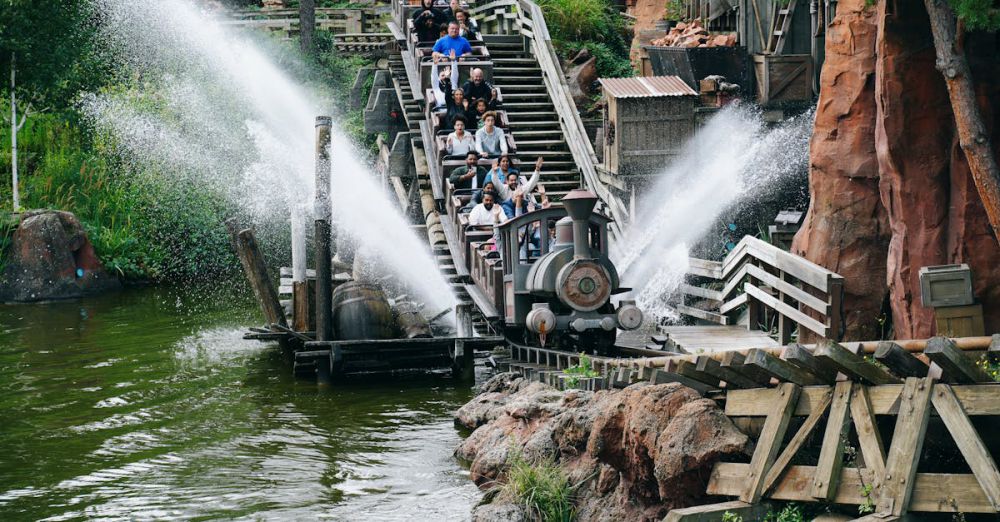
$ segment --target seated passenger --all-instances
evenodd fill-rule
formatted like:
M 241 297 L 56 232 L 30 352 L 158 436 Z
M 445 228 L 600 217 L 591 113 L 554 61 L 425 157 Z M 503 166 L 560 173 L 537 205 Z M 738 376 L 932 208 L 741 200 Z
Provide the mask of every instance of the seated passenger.
M 433 92 L 435 97 L 435 110 L 445 110 L 447 107 L 447 102 L 452 96 L 452 91 L 458 80 L 458 62 L 452 61 L 450 68 L 450 75 L 448 70 L 443 70 L 439 71 L 438 63 L 439 59 L 435 57 L 432 67 L 431 83 Z
M 472 55 L 472 47 L 467 39 L 459 35 L 459 27 L 457 22 L 449 22 L 447 29 L 447 35 L 438 39 L 433 48 L 433 55 L 438 57 L 453 56 L 457 55 L 459 58 Z M 454 54 L 450 53 L 454 50 Z
M 483 118 L 488 110 L 487 102 L 483 99 L 479 99 L 475 101 L 475 103 L 469 105 L 474 105 L 474 109 L 467 112 L 467 118 L 470 129 L 477 130 L 484 125 Z
M 524 194 L 527 201 L 530 206 L 529 211 L 536 209 L 538 205 L 534 197 L 531 193 L 538 182 L 540 177 L 540 169 L 544 160 L 540 157 L 536 160 L 535 169 L 530 180 L 527 180 L 514 169 L 506 174 L 503 184 L 497 185 L 497 191 L 500 197 L 499 200 L 504 207 L 506 212 L 512 217 L 516 216 L 514 198 L 517 193 Z M 499 175 L 499 171 L 493 175 L 494 181 Z
M 452 91 L 452 97 L 447 102 L 447 108 L 442 120 L 442 130 L 449 130 L 454 129 L 454 123 L 456 119 L 460 117 L 467 122 L 466 117 L 469 105 L 467 100 L 464 99 L 464 90 L 457 88 Z
M 492 192 L 483 192 L 482 202 L 475 206 L 469 214 L 469 225 L 474 226 L 494 226 L 506 220 L 506 218 L 500 205 L 495 203 L 496 194 Z
M 491 111 L 483 115 L 483 119 L 484 123 L 483 127 L 476 132 L 476 148 L 481 157 L 497 157 L 508 152 L 508 148 L 505 136 L 503 130 L 495 126 L 496 118 L 496 114 Z
M 475 146 L 475 141 L 473 135 L 465 131 L 466 121 L 464 116 L 457 116 L 453 123 L 455 131 L 448 135 L 446 139 L 446 152 L 448 156 L 457 156 L 476 155 Z
M 459 0 L 450 0 L 449 6 L 443 10 L 443 13 L 446 18 L 448 22 L 456 20 L 456 13 L 461 10 L 461 8 Z
M 436 41 L 440 36 L 440 29 L 441 25 L 447 23 L 447 19 L 444 13 L 437 9 L 433 8 L 433 0 L 422 0 L 420 9 L 413 14 L 414 28 L 417 34 L 418 41 L 423 42 L 429 42 Z
M 486 179 L 482 189 L 475 192 L 467 205 L 463 209 L 464 212 L 469 211 L 477 205 L 482 202 L 483 194 L 487 192 L 491 192 L 495 193 L 495 187 L 494 183 Z
M 459 34 L 469 40 L 473 40 L 476 39 L 478 32 L 478 27 L 475 21 L 469 15 L 468 11 L 460 10 L 455 13 L 455 19 L 459 26 Z
M 470 102 L 474 102 L 479 99 L 485 99 L 490 109 L 495 109 L 497 102 L 497 91 L 492 84 L 484 80 L 484 74 L 481 68 L 476 68 L 471 71 L 470 78 L 463 85 L 463 89 Z
M 478 189 L 484 186 L 486 175 L 486 170 L 478 165 L 478 155 L 473 151 L 467 154 L 465 165 L 455 168 L 450 175 L 449 180 L 452 186 L 456 189 Z

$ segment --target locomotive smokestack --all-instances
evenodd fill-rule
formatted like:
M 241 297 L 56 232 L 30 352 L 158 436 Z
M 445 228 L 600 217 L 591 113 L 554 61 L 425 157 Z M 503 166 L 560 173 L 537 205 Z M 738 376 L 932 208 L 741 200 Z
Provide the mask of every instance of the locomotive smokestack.
M 573 189 L 562 200 L 562 204 L 573 221 L 574 243 L 574 259 L 590 258 L 589 232 L 588 228 L 589 218 L 598 200 L 597 196 L 592 192 L 582 189 Z

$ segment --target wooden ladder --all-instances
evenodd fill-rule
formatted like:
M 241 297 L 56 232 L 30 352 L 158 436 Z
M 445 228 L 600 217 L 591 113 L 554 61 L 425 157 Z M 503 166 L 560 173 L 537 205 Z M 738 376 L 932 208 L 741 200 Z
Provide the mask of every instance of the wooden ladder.
M 782 0 L 776 0 L 774 3 L 775 16 L 771 27 L 772 31 L 769 40 L 766 52 L 769 54 L 781 54 L 784 46 L 787 39 L 787 35 L 790 29 L 794 15 L 795 8 L 797 4 L 797 0 L 788 0 L 787 6 L 781 7 Z

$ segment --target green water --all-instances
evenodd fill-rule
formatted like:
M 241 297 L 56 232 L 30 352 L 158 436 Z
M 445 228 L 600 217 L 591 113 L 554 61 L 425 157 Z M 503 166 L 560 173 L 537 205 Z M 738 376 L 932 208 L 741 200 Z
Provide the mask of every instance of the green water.
M 451 454 L 461 437 L 452 425 L 451 413 L 472 396 L 467 386 L 444 378 L 424 377 L 330 387 L 292 378 L 290 367 L 275 345 L 241 340 L 243 329 L 260 321 L 246 297 L 189 291 L 138 289 L 86 300 L 30 305 L 0 305 L 0 520 L 151 519 L 184 518 L 205 519 L 465 520 L 480 495 Z

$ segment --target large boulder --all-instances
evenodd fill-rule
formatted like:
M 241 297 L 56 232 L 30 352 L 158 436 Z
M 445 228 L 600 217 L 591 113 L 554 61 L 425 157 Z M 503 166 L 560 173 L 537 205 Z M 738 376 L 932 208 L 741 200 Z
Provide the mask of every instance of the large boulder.
M 592 86 L 598 79 L 598 75 L 596 65 L 596 57 L 592 56 L 586 49 L 583 49 L 569 62 L 564 66 L 566 79 L 571 94 L 577 107 L 582 109 L 590 105 L 590 97 L 593 93 Z
M 879 339 L 878 319 L 885 295 L 886 257 L 889 235 L 887 217 L 880 199 L 878 162 L 874 145 L 876 120 L 875 84 L 877 16 L 866 0 L 842 0 L 838 5 L 836 16 L 826 30 L 826 56 L 820 79 L 820 93 L 810 147 L 809 185 L 811 200 L 804 222 L 792 243 L 792 251 L 844 277 L 845 339 Z
M 560 392 L 539 383 L 530 383 L 511 374 L 503 374 L 486 383 L 481 394 L 457 412 L 456 423 L 476 430 L 456 449 L 456 456 L 470 463 L 472 479 L 482 488 L 493 488 L 503 477 L 512 449 L 531 461 L 553 461 L 566 472 L 571 483 L 580 484 L 575 507 L 579 520 L 661 520 L 670 509 L 691 505 L 703 499 L 710 470 L 721 458 L 745 453 L 749 439 L 734 426 L 715 403 L 678 384 L 637 384 L 622 390 L 592 392 L 580 391 Z M 485 514 L 504 513 L 507 508 L 477 509 L 476 519 L 490 520 Z M 501 506 L 512 499 L 497 499 Z
M 118 279 L 108 274 L 97 257 L 84 229 L 78 219 L 69 212 L 45 210 L 28 212 L 23 215 L 6 254 L 0 289 L 0 301 L 12 301 L 25 302 L 79 297 L 120 287 Z

